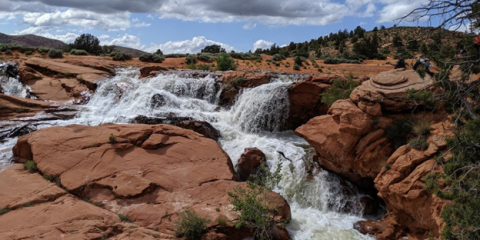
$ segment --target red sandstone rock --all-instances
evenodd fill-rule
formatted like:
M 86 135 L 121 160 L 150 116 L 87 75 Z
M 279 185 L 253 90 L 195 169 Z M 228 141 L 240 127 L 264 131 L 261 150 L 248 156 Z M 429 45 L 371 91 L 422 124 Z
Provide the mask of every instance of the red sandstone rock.
M 158 229 L 162 234 L 173 235 L 175 222 L 179 212 L 190 209 L 209 220 L 208 226 L 217 226 L 215 220 L 220 216 L 224 216 L 230 221 L 237 219 L 237 213 L 233 212 L 227 192 L 236 187 L 245 187 L 245 183 L 235 182 L 236 176 L 229 158 L 216 142 L 192 131 L 169 125 L 106 125 L 95 127 L 72 125 L 65 127 L 54 127 L 37 131 L 19 138 L 18 143 L 13 149 L 18 161 L 33 159 L 41 172 L 58 177 L 62 186 L 77 196 L 101 205 L 107 210 L 116 214 L 126 214 L 135 224 L 152 229 Z M 271 193 L 275 208 L 279 210 L 277 220 L 290 219 L 290 209 L 287 202 L 277 194 Z
M 245 181 L 249 178 L 251 174 L 255 173 L 257 169 L 260 165 L 261 163 L 266 161 L 266 157 L 264 153 L 260 150 L 257 148 L 246 148 L 244 152 L 241 156 L 236 167 L 237 172 L 241 180 Z
M 35 115 L 38 112 L 46 110 L 53 110 L 57 108 L 57 106 L 54 106 L 50 103 L 42 101 L 17 97 L 12 96 L 0 93 L 0 120 L 6 120 L 21 117 L 26 117 Z
M 221 94 L 222 104 L 230 104 L 237 96 L 241 89 L 246 88 L 253 88 L 267 83 L 271 80 L 272 76 L 267 74 L 261 73 L 250 72 L 242 71 L 232 71 L 222 74 L 221 81 L 223 86 L 223 90 Z

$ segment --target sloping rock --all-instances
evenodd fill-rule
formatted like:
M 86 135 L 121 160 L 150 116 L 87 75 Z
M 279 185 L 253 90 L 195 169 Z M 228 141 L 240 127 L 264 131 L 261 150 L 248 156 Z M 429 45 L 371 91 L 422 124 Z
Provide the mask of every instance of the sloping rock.
M 36 100 L 12 96 L 0 93 L 0 120 L 5 120 L 20 117 L 34 116 L 37 112 L 47 110 L 53 110 L 58 107 L 53 105 L 47 102 Z
M 383 72 L 362 83 L 361 85 L 354 89 L 350 96 L 351 99 L 360 106 L 363 105 L 362 109 L 375 116 L 379 115 L 379 104 L 383 111 L 398 112 L 410 110 L 418 106 L 415 103 L 406 99 L 407 94 L 406 93 L 407 89 L 412 89 L 416 90 L 429 89 L 433 87 L 433 79 L 427 74 L 423 80 L 414 70 L 401 70 L 396 69 L 384 72 Z M 369 109 L 366 107 L 371 107 L 374 109 Z
M 288 89 L 290 103 L 289 116 L 287 120 L 287 129 L 294 129 L 305 123 L 310 119 L 314 117 L 326 114 L 328 110 L 328 105 L 321 103 L 322 94 L 331 86 L 329 84 L 332 79 L 330 75 L 309 77 L 306 80 L 298 82 Z
M 144 66 L 140 68 L 141 77 L 143 78 L 148 77 L 152 77 L 156 75 L 159 71 L 165 71 L 169 70 L 167 68 L 156 65 L 147 65 L 149 66 Z
M 192 131 L 169 125 L 133 125 L 106 125 L 94 127 L 75 125 L 43 129 L 19 138 L 18 142 L 13 151 L 19 162 L 32 158 L 42 173 L 52 175 L 58 178 L 62 186 L 77 196 L 99 204 L 111 212 L 128 215 L 130 220 L 143 227 L 158 229 L 161 233 L 172 235 L 175 228 L 173 224 L 178 217 L 178 213 L 190 209 L 209 220 L 209 226 L 216 226 L 218 217 L 225 216 L 229 222 L 237 218 L 237 213 L 233 212 L 227 192 L 236 187 L 245 187 L 245 183 L 235 182 L 236 176 L 230 159 L 216 142 Z M 272 193 L 275 207 L 279 209 L 278 219 L 289 219 L 290 209 L 287 202 L 277 194 Z
M 244 88 L 253 88 L 267 83 L 271 80 L 272 76 L 268 74 L 242 71 L 231 71 L 225 73 L 220 79 L 223 86 L 223 90 L 220 97 L 220 103 L 227 105 L 232 103 L 235 99 L 239 92 Z

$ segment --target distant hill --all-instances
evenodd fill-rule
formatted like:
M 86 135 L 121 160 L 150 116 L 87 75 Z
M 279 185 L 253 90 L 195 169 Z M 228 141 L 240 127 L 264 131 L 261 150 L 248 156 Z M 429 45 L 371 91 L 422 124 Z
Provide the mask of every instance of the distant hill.
M 30 34 L 26 35 L 9 35 L 1 33 L 0 34 L 0 43 L 8 44 L 9 43 L 16 44 L 20 45 L 24 47 L 38 47 L 59 48 L 63 48 L 66 44 L 63 42 L 58 40 L 52 39 L 47 38 Z
M 59 40 L 52 39 L 39 36 L 31 34 L 25 35 L 9 35 L 0 33 L 0 44 L 8 44 L 8 43 L 20 45 L 24 47 L 30 47 L 34 48 L 41 47 L 46 47 L 50 48 L 63 49 L 67 44 Z M 124 53 L 132 55 L 134 57 L 138 57 L 143 54 L 146 54 L 146 52 L 139 50 L 131 48 L 119 46 L 115 46 L 114 51 L 118 51 Z

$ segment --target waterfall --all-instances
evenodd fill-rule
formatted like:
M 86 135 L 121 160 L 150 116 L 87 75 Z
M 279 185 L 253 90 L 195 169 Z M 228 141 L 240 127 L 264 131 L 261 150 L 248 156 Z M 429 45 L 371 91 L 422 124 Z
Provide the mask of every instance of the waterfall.
M 209 76 L 198 78 L 181 77 L 177 74 L 163 74 L 150 78 L 140 79 L 138 69 L 119 69 L 116 76 L 99 83 L 88 104 L 84 105 L 76 118 L 64 121 L 49 121 L 48 125 L 82 124 L 97 125 L 104 123 L 127 123 L 139 115 L 154 117 L 167 117 L 172 116 L 187 117 L 211 123 L 222 134 L 219 143 L 235 164 L 246 147 L 257 147 L 265 153 L 270 171 L 274 171 L 278 163 L 282 162 L 282 178 L 279 185 L 275 190 L 283 196 L 290 204 L 292 213 L 292 221 L 286 227 L 293 239 L 301 240 L 312 239 L 371 239 L 371 237 L 363 235 L 353 229 L 353 224 L 361 219 L 361 208 L 352 207 L 349 214 L 340 211 L 347 206 L 354 206 L 360 195 L 342 195 L 341 190 L 341 182 L 339 178 L 325 171 L 314 172 L 311 176 L 306 171 L 312 164 L 312 156 L 313 150 L 305 140 L 297 136 L 291 131 L 281 131 L 288 114 L 289 102 L 287 90 L 294 80 L 285 76 L 274 80 L 270 83 L 251 89 L 246 89 L 239 95 L 232 109 L 222 109 L 217 106 L 221 90 L 215 77 Z M 5 149 L 11 149 L 12 145 L 8 143 L 0 143 L 0 158 L 8 158 Z
M 5 76 L 0 76 L 0 85 L 2 90 L 4 94 L 20 97 L 25 98 L 29 97 L 31 91 L 31 87 L 25 86 L 20 82 L 18 78 L 16 78 Z

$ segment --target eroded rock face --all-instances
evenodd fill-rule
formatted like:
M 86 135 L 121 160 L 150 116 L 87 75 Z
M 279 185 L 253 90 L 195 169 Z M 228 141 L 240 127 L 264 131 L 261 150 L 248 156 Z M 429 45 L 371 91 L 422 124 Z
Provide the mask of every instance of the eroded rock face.
M 241 89 L 246 88 L 253 88 L 259 86 L 263 84 L 269 83 L 272 77 L 272 75 L 262 73 L 258 73 L 242 71 L 233 71 L 229 72 L 226 72 L 220 79 L 223 86 L 223 90 L 220 97 L 221 101 L 221 104 L 227 105 L 232 104 Z
M 33 116 L 38 112 L 48 110 L 54 110 L 58 108 L 57 106 L 54 106 L 50 103 L 42 101 L 12 96 L 0 93 L 0 120 L 6 120 L 21 117 Z
M 216 142 L 192 131 L 169 125 L 133 125 L 106 125 L 94 127 L 75 125 L 43 129 L 19 138 L 18 142 L 13 151 L 19 162 L 32 158 L 42 173 L 58 177 L 62 187 L 79 197 L 100 205 L 109 212 L 127 215 L 133 223 L 146 228 L 157 229 L 163 234 L 173 235 L 175 221 L 178 217 L 178 213 L 190 209 L 210 221 L 208 225 L 214 228 L 218 225 L 217 219 L 223 215 L 229 223 L 237 218 L 237 213 L 233 212 L 227 192 L 236 187 L 245 187 L 244 183 L 233 181 L 237 178 L 229 157 Z M 271 193 L 279 210 L 278 219 L 289 219 L 290 209 L 287 202 L 277 194 Z
M 240 180 L 244 181 L 248 180 L 251 174 L 255 173 L 262 162 L 265 163 L 266 161 L 266 157 L 264 153 L 260 150 L 257 148 L 246 148 L 244 152 L 241 156 L 236 166 L 236 169 L 239 176 Z
M 364 82 L 353 91 L 350 97 L 363 110 L 374 116 L 378 116 L 381 114 L 380 107 L 383 111 L 398 112 L 414 109 L 417 105 L 417 104 L 406 99 L 406 93 L 407 89 L 413 89 L 418 90 L 425 89 L 429 89 L 433 87 L 433 79 L 427 74 L 423 80 L 414 70 L 401 70 L 396 69 L 384 72 L 383 72 L 373 77 L 369 80 Z
M 380 132 L 373 135 L 366 135 L 373 128 L 373 121 L 371 117 L 360 109 L 350 100 L 339 100 L 332 105 L 327 115 L 320 116 L 312 119 L 307 123 L 296 129 L 295 133 L 300 136 L 306 139 L 317 152 L 317 158 L 320 166 L 347 178 L 357 185 L 364 186 L 372 186 L 371 180 L 377 175 L 380 169 L 376 167 L 379 161 L 384 160 L 379 155 L 375 156 L 375 151 L 386 151 L 381 143 L 386 141 Z M 368 148 L 368 152 L 364 150 Z
M 333 79 L 331 75 L 322 75 L 320 76 L 310 77 L 293 85 L 288 91 L 290 103 L 289 116 L 287 120 L 287 129 L 294 129 L 305 123 L 313 117 L 323 115 L 328 111 L 328 105 L 321 103 L 321 96 L 330 86 L 330 81 Z M 339 76 L 333 75 L 335 78 Z

